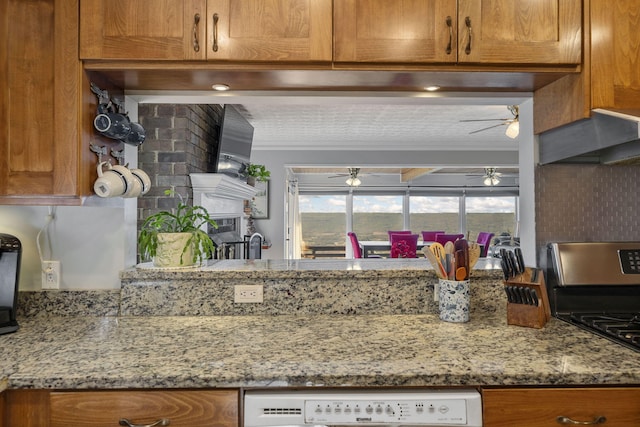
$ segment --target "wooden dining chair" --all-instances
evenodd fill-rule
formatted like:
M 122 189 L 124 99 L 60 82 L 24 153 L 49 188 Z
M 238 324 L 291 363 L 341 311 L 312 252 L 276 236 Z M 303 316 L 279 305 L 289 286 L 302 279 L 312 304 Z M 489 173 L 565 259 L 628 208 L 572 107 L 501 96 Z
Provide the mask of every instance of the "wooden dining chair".
M 417 244 L 419 236 L 418 234 L 395 233 L 390 235 L 391 248 L 390 255 L 391 258 L 417 258 Z

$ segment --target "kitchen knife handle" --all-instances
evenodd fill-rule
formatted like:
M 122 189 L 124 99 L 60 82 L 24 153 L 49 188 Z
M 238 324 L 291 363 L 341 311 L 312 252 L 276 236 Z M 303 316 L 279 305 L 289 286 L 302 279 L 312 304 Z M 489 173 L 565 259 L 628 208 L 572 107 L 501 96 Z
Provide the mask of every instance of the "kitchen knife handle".
M 219 16 L 216 12 L 213 15 L 213 43 L 212 50 L 215 52 L 219 51 L 218 50 L 218 24 Z
M 516 247 L 514 250 L 515 256 L 519 266 L 518 272 L 521 274 L 524 273 L 525 269 L 526 269 L 525 265 L 522 251 L 520 247 Z
M 568 417 L 562 416 L 557 416 L 556 420 L 558 424 L 569 425 L 594 425 L 603 424 L 607 421 L 605 416 L 599 416 L 595 417 L 592 421 L 576 421 Z

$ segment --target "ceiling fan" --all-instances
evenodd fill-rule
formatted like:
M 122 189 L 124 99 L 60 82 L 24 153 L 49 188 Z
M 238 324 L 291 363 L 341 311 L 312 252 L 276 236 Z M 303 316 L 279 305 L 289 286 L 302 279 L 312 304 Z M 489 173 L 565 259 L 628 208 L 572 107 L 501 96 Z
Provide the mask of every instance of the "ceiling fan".
M 489 167 L 485 168 L 485 174 L 483 177 L 483 181 L 484 185 L 489 186 L 495 186 L 499 184 L 500 182 L 501 173 L 497 172 L 497 169 L 492 167 Z
M 519 107 L 516 105 L 506 106 L 513 116 L 512 118 L 486 119 L 478 119 L 460 120 L 460 122 L 469 122 L 492 121 L 500 121 L 501 123 L 480 129 L 471 132 L 468 134 L 473 134 L 491 129 L 496 127 L 503 126 L 507 126 L 505 133 L 507 136 L 513 139 L 517 137 L 519 133 Z
M 348 177 L 346 181 L 345 181 L 347 185 L 354 187 L 360 186 L 362 182 L 358 176 L 360 171 L 360 168 L 348 168 L 348 173 L 346 174 L 339 174 L 332 176 L 328 177 L 331 178 L 344 177 Z

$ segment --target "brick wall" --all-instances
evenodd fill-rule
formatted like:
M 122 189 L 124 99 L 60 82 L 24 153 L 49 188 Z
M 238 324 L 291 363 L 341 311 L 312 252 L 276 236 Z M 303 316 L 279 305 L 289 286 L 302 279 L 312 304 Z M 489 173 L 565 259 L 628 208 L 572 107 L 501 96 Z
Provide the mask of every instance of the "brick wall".
M 138 109 L 139 122 L 144 126 L 147 134 L 146 140 L 139 149 L 138 158 L 139 167 L 149 174 L 152 181 L 152 187 L 149 193 L 138 199 L 138 224 L 151 214 L 160 210 L 167 210 L 176 206 L 178 199 L 165 196 L 164 191 L 172 188 L 191 202 L 193 196 L 189 177 L 189 173 L 213 172 L 218 144 L 218 130 L 222 116 L 222 106 L 218 105 L 147 104 L 139 104 Z
M 640 166 L 570 165 L 546 165 L 536 168 L 536 221 L 537 247 L 540 248 L 553 241 L 640 241 L 640 192 L 637 187 L 640 182 Z

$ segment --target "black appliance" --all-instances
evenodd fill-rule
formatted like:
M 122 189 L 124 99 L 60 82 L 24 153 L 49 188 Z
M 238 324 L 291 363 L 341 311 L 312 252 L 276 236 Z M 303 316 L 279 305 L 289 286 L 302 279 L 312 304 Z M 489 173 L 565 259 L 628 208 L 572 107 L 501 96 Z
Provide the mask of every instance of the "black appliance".
M 558 318 L 632 349 L 640 352 L 640 242 L 572 242 L 548 244 L 545 271 L 552 314 Z
M 20 240 L 15 236 L 0 233 L 0 334 L 4 334 L 14 332 L 18 330 L 19 326 L 16 319 L 20 267 L 21 263 L 22 249 Z
M 242 177 L 244 174 L 246 166 L 250 160 L 254 130 L 253 126 L 249 122 L 238 110 L 235 106 L 226 104 L 224 107 L 222 122 L 219 132 L 219 143 L 216 161 L 215 172 L 225 174 L 235 178 Z

